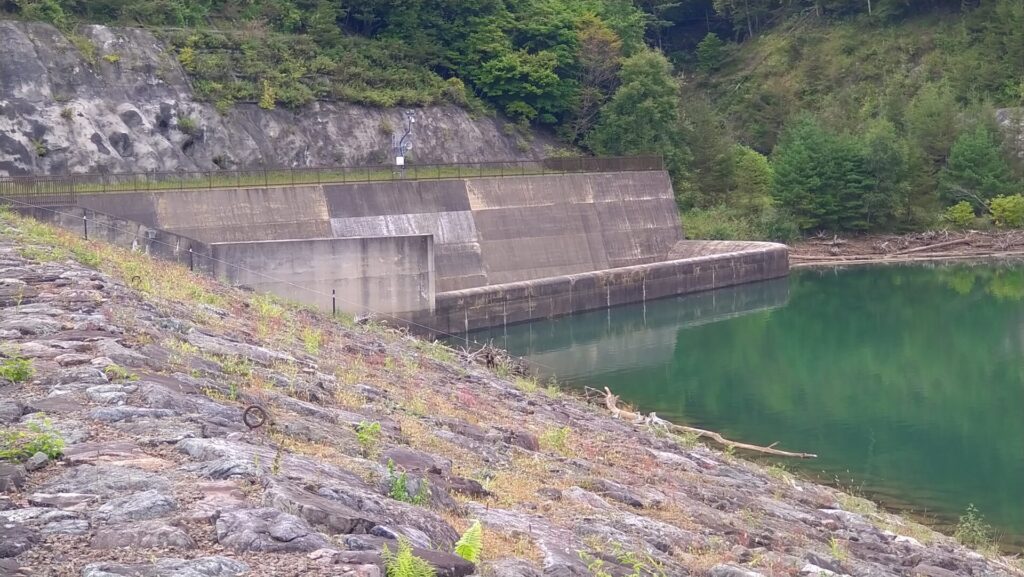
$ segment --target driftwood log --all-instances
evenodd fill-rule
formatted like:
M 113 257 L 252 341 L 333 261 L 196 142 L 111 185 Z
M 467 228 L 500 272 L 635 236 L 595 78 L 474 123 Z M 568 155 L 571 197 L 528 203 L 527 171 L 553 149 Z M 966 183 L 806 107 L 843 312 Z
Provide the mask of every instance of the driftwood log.
M 631 421 L 638 424 L 643 424 L 668 430 L 693 434 L 701 438 L 707 438 L 721 445 L 769 455 L 800 458 L 816 458 L 817 454 L 782 451 L 771 446 L 762 446 L 733 441 L 725 438 L 717 432 L 675 424 L 658 417 L 653 412 L 646 417 L 638 413 L 626 410 L 618 407 L 619 397 L 613 394 L 608 387 L 604 387 L 605 395 L 605 404 L 614 417 Z

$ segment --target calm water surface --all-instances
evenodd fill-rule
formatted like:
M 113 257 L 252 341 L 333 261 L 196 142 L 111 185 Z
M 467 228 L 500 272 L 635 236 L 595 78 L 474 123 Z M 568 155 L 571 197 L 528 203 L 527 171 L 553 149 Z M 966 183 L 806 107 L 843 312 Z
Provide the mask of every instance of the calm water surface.
M 796 272 L 788 279 L 514 326 L 471 335 L 478 340 L 489 338 L 533 362 L 538 369 L 572 385 L 607 386 L 643 411 L 656 411 L 659 416 L 717 430 L 737 440 L 820 454 L 815 461 L 785 461 L 788 466 L 825 480 L 837 479 L 893 506 L 916 511 L 941 522 L 953 521 L 973 502 L 999 532 L 1002 543 L 1014 548 L 1024 545 L 1024 265 L 959 265 L 934 267 L 886 267 Z

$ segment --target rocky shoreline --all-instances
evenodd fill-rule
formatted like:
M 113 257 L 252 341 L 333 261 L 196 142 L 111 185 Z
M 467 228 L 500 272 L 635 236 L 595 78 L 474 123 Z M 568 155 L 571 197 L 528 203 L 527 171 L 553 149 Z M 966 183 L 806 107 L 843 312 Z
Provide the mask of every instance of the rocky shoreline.
M 377 576 L 386 574 L 382 551 L 406 542 L 441 575 L 550 576 L 708 575 L 714 577 L 797 575 L 905 576 L 1023 575 L 1011 561 L 970 551 L 948 537 L 879 510 L 871 503 L 701 445 L 692 439 L 655 434 L 551 387 L 475 364 L 466 355 L 377 325 L 357 326 L 224 286 L 144 256 L 85 241 L 10 214 L 0 212 L 0 364 L 29 366 L 30 375 L 10 369 L 0 381 L 0 429 L 7 449 L 45 448 L 0 461 L 0 575 L 111 577 Z M 478 564 L 453 554 L 454 545 L 475 519 L 485 530 Z M 264 406 L 271 422 L 252 430 L 242 421 L 245 408 Z

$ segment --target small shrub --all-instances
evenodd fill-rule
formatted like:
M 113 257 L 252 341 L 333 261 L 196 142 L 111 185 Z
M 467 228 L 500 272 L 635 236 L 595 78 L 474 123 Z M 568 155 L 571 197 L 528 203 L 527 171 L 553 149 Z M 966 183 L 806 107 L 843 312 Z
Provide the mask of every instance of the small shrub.
M 66 36 L 70 42 L 80 53 L 84 61 L 90 65 L 94 65 L 96 62 L 96 54 L 97 50 L 95 44 L 87 37 L 77 34 L 70 34 Z
M 483 530 L 479 520 L 475 520 L 471 526 L 466 530 L 457 542 L 454 550 L 455 554 L 472 563 L 478 563 L 481 555 L 483 544 Z
M 178 61 L 186 71 L 192 72 L 196 72 L 196 54 L 195 50 L 192 46 L 188 45 L 180 49 L 178 56 Z
M 415 347 L 427 356 L 442 363 L 454 363 L 457 358 L 454 350 L 443 343 L 436 341 L 417 340 Z
M 723 206 L 706 209 L 694 209 L 683 214 L 683 227 L 687 239 L 706 240 L 749 240 L 758 237 L 749 222 L 728 208 Z
M 33 148 L 37 156 L 41 158 L 46 157 L 49 152 L 44 140 L 40 139 L 33 139 L 32 142 Z
M 33 370 L 30 360 L 16 357 L 5 359 L 0 363 L 0 378 L 7 380 L 13 383 L 18 383 L 26 381 L 33 375 Z
M 121 57 L 117 54 L 110 54 L 104 55 L 103 59 L 111 64 L 116 64 L 121 61 Z
M 1004 228 L 1019 228 L 1024 227 L 1024 197 L 1020 194 L 1006 196 L 999 196 L 994 198 L 989 201 L 989 209 L 992 214 L 994 225 Z
M 842 562 L 848 558 L 848 553 L 841 541 L 834 537 L 832 537 L 829 542 L 829 546 L 831 555 L 835 560 Z
M 947 208 L 942 217 L 942 220 L 954 227 L 960 229 L 964 229 L 968 227 L 973 223 L 975 216 L 974 209 L 970 202 L 966 201 L 962 201 Z
M 970 504 L 967 509 L 964 515 L 960 516 L 954 535 L 959 542 L 968 547 L 980 550 L 990 549 L 993 545 L 993 528 L 987 523 L 986 523 L 983 516 L 973 504 Z
M 198 130 L 198 124 L 196 120 L 188 116 L 183 116 L 178 118 L 176 127 L 181 132 L 188 135 L 194 135 Z
M 261 95 L 258 104 L 260 108 L 267 110 L 271 110 L 275 108 L 276 100 L 275 91 L 273 85 L 267 80 L 263 80 Z
M 513 386 L 520 391 L 527 393 L 533 393 L 538 391 L 539 385 L 536 379 L 532 377 L 516 377 L 513 382 Z
M 243 357 L 233 356 L 222 357 L 220 361 L 221 368 L 224 373 L 230 375 L 234 375 L 246 378 L 251 377 L 253 367 L 251 362 Z
M 74 110 L 70 107 L 64 107 L 61 112 L 61 118 L 67 121 L 73 120 L 74 116 Z
M 321 331 L 317 329 L 307 327 L 302 330 L 302 338 L 305 350 L 309 354 L 315 356 L 319 354 L 323 343 L 323 335 Z
M 381 441 L 382 428 L 379 422 L 372 422 L 362 421 L 357 427 L 357 440 L 365 457 L 373 457 L 378 453 Z
M 387 577 L 435 577 L 436 573 L 434 569 L 428 562 L 414 554 L 410 545 L 404 538 L 399 538 L 396 552 L 392 552 L 389 547 L 385 544 L 382 554 Z
M 547 429 L 539 438 L 540 446 L 544 449 L 554 451 L 564 455 L 569 452 L 568 443 L 572 430 L 568 427 Z
M 379 132 L 383 135 L 387 136 L 391 136 L 394 132 L 394 127 L 388 119 L 384 118 L 380 122 L 378 128 Z
M 62 453 L 64 446 L 64 441 L 47 420 L 42 423 L 34 422 L 28 424 L 27 431 L 7 430 L 0 431 L 0 460 L 19 462 L 29 458 L 38 452 L 42 452 L 52 459 L 59 457 Z
M 393 499 L 399 501 L 417 505 L 421 505 L 426 504 L 429 500 L 429 490 L 427 481 L 425 479 L 420 481 L 418 491 L 414 494 L 410 493 L 408 487 L 408 475 L 404 472 L 397 472 L 394 462 L 389 459 L 387 466 L 390 483 L 389 492 L 389 496 Z
M 106 366 L 103 371 L 110 381 L 115 382 L 128 382 L 137 380 L 138 376 L 123 367 L 115 364 L 111 364 Z

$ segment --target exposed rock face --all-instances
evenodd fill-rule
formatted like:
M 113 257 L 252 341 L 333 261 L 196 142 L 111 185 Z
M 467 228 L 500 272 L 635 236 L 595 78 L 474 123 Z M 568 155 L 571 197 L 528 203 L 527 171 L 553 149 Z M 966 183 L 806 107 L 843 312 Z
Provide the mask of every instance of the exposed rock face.
M 260 109 L 254 104 L 239 104 L 223 116 L 209 103 L 195 102 L 188 79 L 175 58 L 148 30 L 86 26 L 79 31 L 98 48 L 94 65 L 85 61 L 79 51 L 56 29 L 46 24 L 0 21 L 0 148 L 0 175 L 106 171 L 125 172 L 202 170 L 227 168 L 361 165 L 382 162 L 390 156 L 391 137 L 382 130 L 381 125 L 402 126 L 402 109 L 375 109 L 343 103 L 318 102 L 297 111 Z M 473 119 L 466 111 L 451 105 L 418 109 L 413 157 L 417 163 L 466 162 L 543 156 L 544 138 L 538 138 L 525 152 L 502 129 L 503 121 L 488 117 Z M 178 130 L 179 120 L 187 117 L 195 121 L 196 130 Z M 118 55 L 116 63 L 103 59 L 105 55 Z
M 307 324 L 269 327 L 249 294 L 209 285 L 229 313 L 220 315 L 189 302 L 159 299 L 153 304 L 118 279 L 67 261 L 46 264 L 23 258 L 11 238 L 9 217 L 0 216 L 0 281 L 22 282 L 22 298 L 0 302 L 0 317 L 17 327 L 41 327 L 4 337 L 5 353 L 29 357 L 34 373 L 26 383 L 0 383 L 4 427 L 46 426 L 65 441 L 62 458 L 32 471 L 19 464 L 0 463 L 0 573 L 4 575 L 108 577 L 382 577 L 386 557 L 403 540 L 441 576 L 491 575 L 506 577 L 617 575 L 709 575 L 713 577 L 769 577 L 781 575 L 1024 577 L 1010 565 L 967 550 L 949 538 L 932 533 L 824 487 L 785 476 L 702 446 L 686 447 L 572 399 L 522 391 L 459 353 L 431 349 L 401 333 L 376 327 L 352 329 L 305 311 L 289 311 L 275 321 Z M 478 567 L 452 554 L 456 540 L 474 518 L 484 526 L 486 566 Z M 240 422 L 243 408 L 258 403 L 269 411 L 272 423 L 251 431 Z M 541 441 L 546 431 L 564 427 L 572 431 L 564 449 L 556 452 Z M 103 373 L 112 353 L 132 379 Z M 293 336 L 320 330 L 319 352 Z M 161 282 L 152 269 L 153 282 L 185 283 L 183 271 Z

